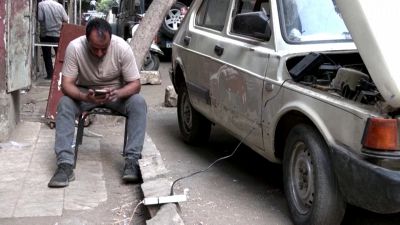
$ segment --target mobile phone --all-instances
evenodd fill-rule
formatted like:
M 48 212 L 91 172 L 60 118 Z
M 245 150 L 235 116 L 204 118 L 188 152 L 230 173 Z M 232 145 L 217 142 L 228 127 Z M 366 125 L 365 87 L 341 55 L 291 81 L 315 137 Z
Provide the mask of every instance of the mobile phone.
M 105 95 L 108 93 L 108 90 L 104 89 L 96 89 L 95 91 L 94 89 L 95 97 L 101 98 L 106 96 Z

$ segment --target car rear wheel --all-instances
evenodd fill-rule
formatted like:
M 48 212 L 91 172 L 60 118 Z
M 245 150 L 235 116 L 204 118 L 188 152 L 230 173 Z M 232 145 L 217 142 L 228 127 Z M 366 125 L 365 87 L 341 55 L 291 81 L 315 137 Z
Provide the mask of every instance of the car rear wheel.
M 334 225 L 340 223 L 344 215 L 346 205 L 342 198 L 336 182 L 327 151 L 328 147 L 321 136 L 316 129 L 308 125 L 300 124 L 293 128 L 290 132 L 285 145 L 283 165 L 284 189 L 292 217 L 294 223 L 303 225 L 314 224 Z
M 180 89 L 178 96 L 177 109 L 179 128 L 185 142 L 192 144 L 198 144 L 203 143 L 207 141 L 210 135 L 211 127 L 211 122 L 192 107 L 186 87 Z

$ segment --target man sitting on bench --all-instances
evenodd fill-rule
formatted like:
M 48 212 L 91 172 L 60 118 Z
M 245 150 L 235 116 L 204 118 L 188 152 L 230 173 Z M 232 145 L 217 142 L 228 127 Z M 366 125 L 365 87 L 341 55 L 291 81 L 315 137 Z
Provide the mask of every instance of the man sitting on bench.
M 57 157 L 57 164 L 58 168 L 48 184 L 49 187 L 65 187 L 75 178 L 73 170 L 74 162 L 74 151 L 71 147 L 74 137 L 75 119 L 82 111 L 86 111 L 98 106 L 104 106 L 127 116 L 127 142 L 124 150 L 125 164 L 122 180 L 136 183 L 140 181 L 140 174 L 138 160 L 140 158 L 145 136 L 147 107 L 145 100 L 140 94 L 140 77 L 132 49 L 122 38 L 112 35 L 110 24 L 105 19 L 95 18 L 86 25 L 86 35 L 71 41 L 66 50 L 62 72 L 62 90 L 64 95 L 60 100 L 57 110 L 56 125 L 55 153 Z

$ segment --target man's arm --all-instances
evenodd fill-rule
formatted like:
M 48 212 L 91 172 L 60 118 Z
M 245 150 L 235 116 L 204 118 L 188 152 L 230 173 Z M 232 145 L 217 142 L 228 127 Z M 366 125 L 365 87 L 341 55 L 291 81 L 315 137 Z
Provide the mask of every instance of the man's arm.
M 63 94 L 70 97 L 73 99 L 80 101 L 91 102 L 97 104 L 102 104 L 106 102 L 110 95 L 111 94 L 107 94 L 104 98 L 96 98 L 94 92 L 94 90 L 90 89 L 89 89 L 87 93 L 80 91 L 80 89 L 76 86 L 76 82 L 77 78 L 70 77 L 66 76 L 62 76 L 62 85 L 61 83 Z
M 77 79 L 77 78 L 70 77 L 66 76 L 62 76 L 62 80 L 61 84 L 62 88 L 62 93 L 63 91 L 64 95 L 68 96 L 76 100 L 81 101 L 86 101 L 87 99 L 85 98 L 86 94 L 82 94 L 78 87 L 77 87 L 75 83 Z
M 132 80 L 125 83 L 123 87 L 119 89 L 115 90 L 114 89 L 111 93 L 111 100 L 114 101 L 117 99 L 122 98 L 126 98 L 131 96 L 140 92 L 141 88 L 140 77 L 140 75 L 133 52 L 130 46 L 125 42 L 125 46 L 123 50 L 122 49 L 120 58 L 122 63 L 122 79 L 126 81 L 128 80 Z
M 69 18 L 63 6 L 61 6 L 62 10 L 62 21 L 66 23 L 69 23 Z

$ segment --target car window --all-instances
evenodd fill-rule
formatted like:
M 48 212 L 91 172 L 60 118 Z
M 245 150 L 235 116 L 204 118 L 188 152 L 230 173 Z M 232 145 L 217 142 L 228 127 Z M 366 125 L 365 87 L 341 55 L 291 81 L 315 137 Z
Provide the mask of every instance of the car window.
M 202 26 L 220 31 L 222 31 L 224 27 L 225 20 L 228 10 L 230 0 L 205 0 L 200 7 L 199 11 L 196 18 L 196 25 Z
M 254 12 L 265 11 L 268 15 L 269 13 L 269 0 L 237 0 L 235 5 L 235 9 L 234 14 L 233 16 L 237 14 L 245 13 L 250 12 Z

